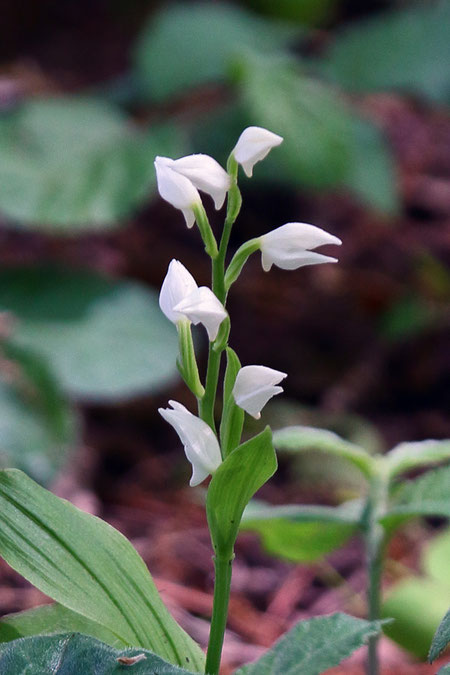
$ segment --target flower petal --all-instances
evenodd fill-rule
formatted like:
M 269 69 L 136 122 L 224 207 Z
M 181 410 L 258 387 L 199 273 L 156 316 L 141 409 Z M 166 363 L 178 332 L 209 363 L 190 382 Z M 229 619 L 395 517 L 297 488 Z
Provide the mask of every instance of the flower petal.
M 184 318 L 184 315 L 174 310 L 174 307 L 198 288 L 194 278 L 182 263 L 174 259 L 170 262 L 166 276 L 162 285 L 159 297 L 159 304 L 161 309 L 167 318 L 174 323 Z
M 213 198 L 216 210 L 221 208 L 231 184 L 231 180 L 229 175 L 216 160 L 209 156 L 204 154 L 193 154 L 173 161 L 172 168 L 176 171 L 189 179 L 196 188 L 205 192 Z
M 232 391 L 236 404 L 257 419 L 260 417 L 260 412 L 270 398 L 282 392 L 282 387 L 276 385 L 284 379 L 288 375 L 286 373 L 263 366 L 257 365 L 245 366 L 239 370 Z
M 244 171 L 248 177 L 252 176 L 254 164 L 264 159 L 273 147 L 278 146 L 283 141 L 282 137 L 261 127 L 252 126 L 245 129 L 240 136 L 233 151 L 235 159 L 243 167 Z
M 175 306 L 174 310 L 183 314 L 196 325 L 201 322 L 205 327 L 210 341 L 215 340 L 221 323 L 227 317 L 227 313 L 222 304 L 212 291 L 208 287 L 204 286 L 195 290 L 187 297 Z

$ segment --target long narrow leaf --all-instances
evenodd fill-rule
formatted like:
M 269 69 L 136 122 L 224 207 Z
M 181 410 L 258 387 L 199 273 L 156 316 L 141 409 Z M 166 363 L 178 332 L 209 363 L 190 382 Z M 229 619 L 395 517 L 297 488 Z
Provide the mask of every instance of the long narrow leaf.
M 187 667 L 197 673 L 203 668 L 203 655 L 198 647 L 171 617 L 161 599 L 144 562 L 126 538 L 105 522 L 78 509 L 44 489 L 18 470 L 0 471 L 0 553 L 9 564 L 38 588 L 64 606 L 106 627 L 126 644 L 148 648 L 173 663 Z

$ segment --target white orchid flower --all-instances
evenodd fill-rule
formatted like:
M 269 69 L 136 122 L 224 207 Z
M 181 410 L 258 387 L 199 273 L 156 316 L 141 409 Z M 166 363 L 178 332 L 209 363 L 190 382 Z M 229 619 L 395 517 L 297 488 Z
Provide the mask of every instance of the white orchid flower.
M 283 391 L 282 387 L 277 386 L 281 381 L 287 377 L 286 373 L 263 366 L 259 365 L 243 366 L 238 372 L 232 392 L 236 404 L 258 420 L 261 415 L 261 410 L 265 406 L 269 399 Z
M 210 474 L 214 473 L 222 461 L 218 440 L 209 425 L 186 409 L 183 405 L 175 401 L 169 401 L 170 408 L 159 408 L 159 412 L 162 416 L 176 431 L 184 447 L 186 456 L 192 466 L 193 472 L 190 481 L 190 486 L 197 486 Z
M 210 342 L 216 339 L 220 325 L 228 315 L 223 305 L 212 291 L 208 287 L 204 286 L 196 289 L 174 307 L 175 311 L 185 315 L 191 321 L 196 325 L 200 322 L 205 326 Z
M 341 245 L 340 239 L 320 228 L 309 224 L 293 222 L 284 225 L 260 237 L 260 247 L 262 255 L 262 266 L 265 271 L 269 271 L 273 263 L 282 269 L 291 270 L 307 265 L 336 262 L 336 258 L 313 252 L 310 250 L 322 245 L 329 244 Z
M 208 194 L 213 198 L 216 210 L 222 207 L 231 184 L 231 180 L 228 174 L 215 159 L 205 154 L 194 154 L 174 160 L 166 158 L 158 158 L 167 162 L 167 165 L 179 174 L 189 179 L 196 188 Z
M 186 320 L 185 315 L 175 310 L 175 306 L 177 305 L 194 291 L 198 289 L 198 285 L 193 277 L 183 264 L 177 260 L 174 259 L 170 262 L 166 276 L 162 285 L 159 297 L 159 304 L 162 311 L 169 320 L 176 324 L 181 320 Z
M 173 161 L 163 157 L 156 157 L 154 163 L 157 180 L 158 190 L 162 198 L 176 208 L 181 210 L 183 214 L 188 228 L 192 228 L 195 222 L 194 207 L 202 204 L 200 196 L 198 191 L 192 182 L 187 178 L 173 169 L 170 164 Z
M 253 173 L 253 166 L 258 162 L 264 159 L 273 147 L 280 145 L 284 141 L 282 137 L 261 127 L 250 126 L 242 132 L 233 151 L 234 158 L 243 168 L 247 176 L 251 177 Z

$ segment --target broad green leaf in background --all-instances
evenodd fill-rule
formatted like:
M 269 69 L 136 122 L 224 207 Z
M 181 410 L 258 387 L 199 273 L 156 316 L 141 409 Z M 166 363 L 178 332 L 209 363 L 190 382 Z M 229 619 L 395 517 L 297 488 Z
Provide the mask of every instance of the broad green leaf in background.
M 184 666 L 194 672 L 201 672 L 204 660 L 201 650 L 171 617 L 164 605 L 144 562 L 126 538 L 105 522 L 76 508 L 68 502 L 57 497 L 35 483 L 19 470 L 0 471 L 0 554 L 9 565 L 47 595 L 71 610 L 103 626 L 128 645 L 147 648 L 172 663 Z
M 0 642 L 7 642 L 21 638 L 42 634 L 46 635 L 65 632 L 79 632 L 96 638 L 107 644 L 117 648 L 123 648 L 127 646 L 126 642 L 122 640 L 102 625 L 86 618 L 57 603 L 44 605 L 20 612 L 3 616 L 0 620 Z
M 247 113 L 253 124 L 268 128 L 283 136 L 284 142 L 254 174 L 273 179 L 274 175 L 289 184 L 325 189 L 345 186 L 359 196 L 365 203 L 386 212 L 394 212 L 398 205 L 393 170 L 393 161 L 378 129 L 355 114 L 335 90 L 316 80 L 306 77 L 294 61 L 284 58 L 273 58 L 244 54 L 236 68 L 236 76 Z
M 18 321 L 11 339 L 19 346 L 28 349 L 45 358 L 62 387 L 70 395 L 96 401 L 117 400 L 160 389 L 176 378 L 177 335 L 172 326 L 161 313 L 155 293 L 136 283 L 127 281 L 115 282 L 93 273 L 41 267 L 4 270 L 0 275 L 0 308 L 9 311 Z
M 266 13 L 271 16 L 287 19 L 308 25 L 320 25 L 328 21 L 334 14 L 336 7 L 340 5 L 341 0 L 300 0 L 277 0 L 277 3 L 272 0 L 244 0 L 246 4 L 258 11 Z
M 21 673 L 29 675 L 41 675 L 48 672 L 54 675 L 120 675 L 129 669 L 135 675 L 188 675 L 188 671 L 168 663 L 149 651 L 141 649 L 127 649 L 119 651 L 91 637 L 74 633 L 68 633 L 51 636 L 39 636 L 20 639 L 0 646 L 0 668 L 2 675 L 17 675 Z M 135 663 L 120 660 L 138 656 Z
M 398 445 L 391 450 L 384 458 L 387 463 L 389 474 L 391 477 L 410 470 L 416 468 L 448 460 L 450 460 L 450 440 L 426 440 L 418 442 L 405 442 Z
M 450 465 L 429 471 L 419 478 L 401 484 L 393 497 L 387 513 L 380 521 L 388 528 L 395 527 L 403 521 L 416 516 L 441 516 L 450 518 Z
M 450 675 L 450 664 L 448 664 L 439 669 L 437 675 Z
M 434 661 L 446 648 L 450 643 L 450 609 L 443 618 L 433 638 L 428 656 L 430 662 Z
M 66 401 L 45 362 L 33 353 L 13 346 L 5 341 L 1 346 L 3 359 L 0 371 L 0 468 L 14 467 L 22 469 L 40 483 L 46 484 L 52 479 L 67 457 L 68 451 L 76 445 L 77 437 L 76 415 Z
M 433 636 L 443 615 L 449 607 L 450 601 L 450 589 L 437 582 L 425 577 L 412 576 L 405 579 L 395 585 L 384 602 L 382 608 L 382 616 L 395 619 L 383 629 L 389 637 L 420 659 L 426 659 Z
M 447 587 L 450 593 L 450 527 L 441 534 L 434 537 L 432 541 L 426 546 L 422 556 L 422 566 L 425 573 L 433 580 Z
M 291 505 L 285 506 L 271 506 L 262 502 L 256 501 L 250 503 L 245 511 L 241 525 L 241 529 L 257 532 L 261 537 L 264 548 L 269 553 L 292 562 L 303 563 L 311 562 L 321 558 L 342 545 L 356 530 L 361 519 L 361 502 L 349 502 L 339 507 Z
M 24 103 L 0 118 L 0 211 L 13 226 L 40 228 L 61 232 L 71 232 L 86 229 L 102 229 L 116 226 L 144 201 L 150 197 L 156 185 L 152 158 L 157 154 L 176 154 L 181 146 L 177 132 L 172 128 L 164 127 L 151 129 L 145 134 L 133 129 L 118 108 L 104 102 L 85 98 L 55 98 Z
M 340 613 L 311 619 L 299 623 L 287 633 L 265 654 L 257 662 L 243 666 L 234 675 L 318 675 L 327 669 L 337 665 L 357 649 L 365 644 L 369 638 L 378 634 L 381 629 L 381 622 L 370 622 Z
M 388 13 L 386 12 L 364 22 L 356 23 L 344 30 L 331 46 L 326 58 L 325 71 L 335 81 L 350 91 L 360 92 L 395 89 L 415 94 L 439 101 L 450 102 L 450 43 L 449 36 L 450 14 L 450 2 L 445 0 L 439 2 L 419 3 L 415 6 Z
M 274 444 L 277 449 L 291 453 L 295 453 L 307 451 L 317 451 L 329 453 L 340 457 L 350 462 L 360 470 L 364 476 L 370 478 L 374 469 L 374 460 L 367 452 L 357 445 L 343 439 L 333 432 L 326 430 L 303 426 L 291 426 L 274 432 Z
M 185 93 L 190 89 L 205 84 L 225 81 L 232 59 L 244 48 L 254 48 L 266 53 L 286 44 L 299 35 L 299 28 L 267 21 L 238 7 L 219 2 L 210 3 L 196 2 L 187 5 L 180 3 L 165 8 L 155 16 L 151 17 L 143 31 L 136 47 L 135 58 L 136 71 L 142 94 L 158 102 Z
M 214 548 L 216 552 L 224 552 L 227 556 L 234 543 L 244 509 L 257 490 L 261 488 L 274 473 L 277 467 L 276 456 L 273 447 L 271 430 L 267 427 L 263 432 L 236 448 L 222 463 L 214 474 L 208 489 L 206 504 L 207 516 Z

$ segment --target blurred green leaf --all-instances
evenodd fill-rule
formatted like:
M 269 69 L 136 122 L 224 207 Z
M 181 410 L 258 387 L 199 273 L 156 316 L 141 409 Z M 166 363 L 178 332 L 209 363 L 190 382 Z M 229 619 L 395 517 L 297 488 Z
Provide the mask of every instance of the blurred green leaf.
M 3 616 L 0 621 L 0 642 L 7 642 L 21 638 L 42 634 L 46 635 L 65 632 L 77 632 L 89 635 L 98 639 L 105 643 L 115 647 L 126 647 L 127 643 L 103 626 L 76 613 L 57 603 L 40 606 L 24 611 Z
M 393 170 L 393 161 L 379 131 L 367 121 L 360 119 L 335 90 L 303 74 L 295 62 L 287 58 L 269 58 L 247 54 L 241 60 L 236 72 L 247 114 L 254 124 L 267 128 L 283 136 L 285 142 L 271 154 L 266 161 L 256 168 L 255 175 L 284 181 L 289 184 L 324 189 L 346 186 L 368 204 L 383 211 L 392 212 L 398 207 Z
M 405 442 L 398 445 L 387 453 L 384 460 L 387 466 L 389 474 L 392 477 L 409 470 L 433 464 L 447 460 L 450 460 L 450 440 L 426 440 L 417 442 Z
M 228 555 L 234 544 L 243 512 L 248 503 L 253 496 L 267 481 L 276 471 L 277 463 L 272 441 L 272 434 L 270 428 L 266 427 L 264 431 L 241 445 L 230 453 L 222 463 L 214 474 L 208 489 L 206 504 L 208 522 L 215 551 Z
M 376 635 L 381 631 L 381 622 L 370 622 L 340 613 L 299 622 L 256 662 L 243 666 L 234 675 L 318 675 L 327 669 L 337 665 L 366 643 L 369 637 Z
M 104 521 L 80 510 L 41 487 L 19 470 L 0 471 L 0 554 L 10 566 L 43 592 L 74 612 L 102 625 L 128 645 L 148 648 L 172 663 L 185 666 L 190 662 L 189 669 L 199 673 L 202 669 L 203 655 L 200 649 L 172 618 L 163 603 L 145 564 L 128 540 Z
M 0 666 L 2 675 L 19 675 L 19 673 L 30 675 L 42 675 L 47 672 L 56 675 L 120 675 L 126 671 L 128 666 L 134 675 L 188 675 L 188 671 L 169 664 L 149 651 L 141 649 L 116 650 L 91 637 L 74 633 L 56 635 L 29 637 L 14 641 L 0 646 Z M 123 663 L 118 659 L 142 656 L 134 663 Z
M 383 337 L 390 341 L 395 341 L 417 336 L 433 324 L 436 318 L 436 313 L 428 303 L 422 297 L 415 295 L 408 295 L 395 302 L 381 315 L 380 330 Z
M 259 502 L 251 502 L 244 513 L 241 529 L 253 531 L 261 535 L 264 548 L 271 554 L 285 559 L 292 562 L 305 563 L 319 559 L 342 545 L 355 531 L 361 519 L 361 503 L 354 504 L 350 502 L 339 507 L 293 505 L 281 506 L 272 506 Z
M 450 577 L 449 573 L 450 567 L 450 528 L 436 537 L 425 547 L 422 558 L 422 564 L 424 572 L 433 580 L 445 586 L 450 590 Z
M 286 44 L 299 34 L 299 28 L 265 20 L 238 7 L 223 3 L 193 2 L 186 6 L 180 3 L 167 7 L 149 20 L 138 41 L 135 52 L 135 65 L 143 96 L 159 101 L 181 94 L 196 86 L 225 80 L 232 60 L 244 48 L 254 48 L 264 53 L 272 51 Z
M 383 604 L 382 609 L 382 616 L 395 619 L 383 629 L 389 637 L 420 659 L 425 660 L 427 656 L 430 644 L 441 619 L 450 604 L 450 590 L 446 587 L 427 578 L 415 577 L 410 577 L 396 584 Z
M 13 111 L 0 117 L 0 210 L 15 227 L 30 227 L 61 232 L 104 229 L 117 225 L 150 196 L 156 184 L 153 163 L 155 154 L 175 154 L 180 145 L 178 135 L 173 128 L 165 127 L 152 128 L 146 135 L 131 127 L 118 108 L 96 100 L 77 98 L 56 98 L 45 100 L 36 100 L 25 103 Z
M 365 476 L 370 478 L 373 472 L 374 459 L 364 450 L 360 447 L 343 439 L 333 432 L 326 430 L 303 426 L 293 426 L 281 429 L 274 432 L 274 444 L 277 449 L 292 453 L 302 452 L 311 450 L 329 453 L 341 457 L 350 462 L 360 470 Z
M 383 14 L 363 22 L 355 23 L 340 34 L 329 50 L 325 64 L 325 72 L 338 83 L 351 91 L 359 92 L 395 89 L 417 94 L 437 101 L 448 102 L 450 98 L 450 43 L 449 36 L 450 14 L 450 1 L 442 0 L 438 2 L 421 3 L 415 6 Z
M 439 669 L 437 675 L 450 675 L 450 664 L 448 664 Z
M 445 615 L 440 623 L 432 641 L 428 656 L 428 660 L 431 662 L 438 658 L 439 656 L 450 643 L 450 609 Z
M 316 26 L 328 22 L 333 15 L 337 6 L 340 4 L 340 0 L 277 0 L 277 3 L 272 0 L 245 0 L 246 4 L 258 11 L 266 13 L 270 16 L 287 19 L 308 25 Z
M 384 525 L 390 528 L 398 526 L 405 520 L 417 516 L 441 516 L 450 518 L 450 465 L 429 471 L 417 479 L 402 483 L 394 494 L 391 504 L 387 513 L 381 520 Z
M 70 448 L 76 444 L 76 416 L 65 399 L 44 361 L 31 352 L 13 346 L 4 341 L 2 348 L 4 359 L 0 376 L 0 468 L 13 467 L 22 469 L 40 483 L 47 484 L 62 465 Z
M 162 388 L 176 377 L 177 333 L 160 311 L 155 293 L 134 282 L 114 282 L 93 273 L 42 267 L 5 270 L 0 273 L 0 306 L 13 314 L 18 319 L 13 338 L 15 344 L 34 351 L 46 359 L 65 391 L 74 396 L 92 400 L 117 400 Z

